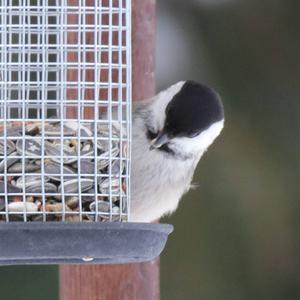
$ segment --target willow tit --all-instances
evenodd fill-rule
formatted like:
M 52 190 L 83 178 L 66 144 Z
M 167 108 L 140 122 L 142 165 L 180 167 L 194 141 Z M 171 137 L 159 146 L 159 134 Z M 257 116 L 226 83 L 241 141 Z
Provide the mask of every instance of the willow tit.
M 131 188 L 131 203 L 130 222 L 151 222 L 175 211 L 182 195 L 189 190 L 194 171 L 200 158 L 222 130 L 224 122 L 224 114 L 222 102 L 217 93 L 205 85 L 192 81 L 182 81 L 177 83 L 150 99 L 135 103 L 133 110 Z

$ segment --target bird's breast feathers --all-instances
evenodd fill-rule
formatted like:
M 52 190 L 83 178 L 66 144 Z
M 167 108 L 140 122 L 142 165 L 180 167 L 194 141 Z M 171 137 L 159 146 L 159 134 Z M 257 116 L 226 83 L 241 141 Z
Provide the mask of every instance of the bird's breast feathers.
M 156 216 L 170 213 L 175 210 L 181 197 L 189 188 L 196 165 L 195 158 L 184 159 L 178 159 L 169 153 L 157 150 L 149 150 L 150 142 L 148 141 L 144 130 L 133 130 L 133 141 L 140 141 L 133 143 L 132 151 L 131 180 L 131 221 L 145 221 L 143 222 L 153 221 Z M 142 219 L 138 218 L 142 215 Z

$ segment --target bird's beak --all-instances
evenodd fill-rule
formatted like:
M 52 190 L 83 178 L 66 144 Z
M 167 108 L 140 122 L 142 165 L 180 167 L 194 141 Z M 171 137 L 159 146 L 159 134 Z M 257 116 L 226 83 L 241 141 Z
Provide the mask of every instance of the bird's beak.
M 150 150 L 157 149 L 161 147 L 163 145 L 169 142 L 170 138 L 169 139 L 168 134 L 163 131 L 161 131 L 156 138 L 151 141 Z

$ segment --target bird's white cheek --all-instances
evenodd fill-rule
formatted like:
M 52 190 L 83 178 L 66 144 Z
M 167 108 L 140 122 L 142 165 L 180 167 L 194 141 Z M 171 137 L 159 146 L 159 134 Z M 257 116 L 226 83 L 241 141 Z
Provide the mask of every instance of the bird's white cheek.
M 219 135 L 224 125 L 224 120 L 220 120 L 222 121 L 217 122 L 212 125 L 206 130 L 197 136 L 193 138 L 189 138 L 185 137 L 177 138 L 173 140 L 173 147 L 177 148 L 178 149 L 182 152 L 189 153 L 195 153 L 202 152 L 202 153 L 207 150 L 207 149 Z
M 220 121 L 215 123 L 209 127 L 209 128 L 199 135 L 199 139 L 203 145 L 206 148 L 212 144 L 214 140 L 218 137 L 224 126 L 224 120 L 222 120 Z

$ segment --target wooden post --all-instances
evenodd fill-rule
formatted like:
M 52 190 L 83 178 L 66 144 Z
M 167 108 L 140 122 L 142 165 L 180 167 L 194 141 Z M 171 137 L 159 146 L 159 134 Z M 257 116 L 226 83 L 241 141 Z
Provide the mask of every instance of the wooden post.
M 136 264 L 118 265 L 61 265 L 59 269 L 60 275 L 60 300 L 158 300 L 160 296 L 159 287 L 159 259 L 149 262 Z M 133 68 L 132 72 L 133 92 L 133 100 L 140 100 L 152 96 L 155 91 L 154 66 L 155 30 L 155 0 L 133 0 L 132 10 Z

